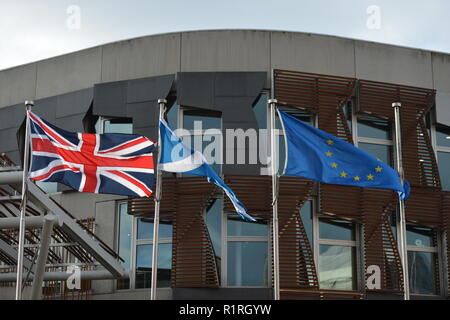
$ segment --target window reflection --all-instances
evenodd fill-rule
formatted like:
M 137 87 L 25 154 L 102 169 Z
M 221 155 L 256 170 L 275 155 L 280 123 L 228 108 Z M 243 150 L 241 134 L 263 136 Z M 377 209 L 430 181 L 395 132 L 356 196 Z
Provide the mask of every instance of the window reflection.
M 244 221 L 238 216 L 230 215 L 228 219 L 228 236 L 267 236 L 268 232 L 267 220 L 260 220 L 256 222 L 250 222 Z
M 96 125 L 96 131 L 97 133 L 101 132 L 99 126 L 103 124 L 103 129 L 102 133 L 113 133 L 132 134 L 133 132 L 133 126 L 132 119 L 128 118 L 103 119 L 100 118 Z
M 410 287 L 411 293 L 420 294 L 436 294 L 437 292 L 435 285 L 436 283 L 436 273 L 435 264 L 437 260 L 435 253 L 427 252 L 422 252 L 408 251 L 408 263 L 409 271 Z
M 320 219 L 319 226 L 319 233 L 321 239 L 329 239 L 351 241 L 355 241 L 355 229 L 353 223 L 345 221 L 325 218 L 326 219 Z
M 118 225 L 119 223 L 118 242 L 118 253 L 120 257 L 125 261 L 121 263 L 126 270 L 131 270 L 131 259 L 132 237 L 132 229 L 133 217 L 127 213 L 127 203 L 120 203 L 119 206 Z M 130 285 L 129 279 L 119 279 L 117 285 L 119 289 L 128 289 Z
M 439 172 L 442 186 L 443 190 L 450 190 L 450 152 L 437 152 Z
M 136 247 L 136 279 L 135 288 L 139 289 L 142 288 L 151 288 L 152 258 L 153 245 L 140 245 Z M 157 287 L 170 287 L 170 279 L 172 263 L 172 244 L 159 244 L 158 251 L 158 272 Z
M 207 211 L 206 220 L 209 233 L 212 242 L 216 257 L 219 258 L 221 257 L 221 223 L 222 215 L 223 199 L 216 199 L 212 205 Z
M 445 147 L 450 147 L 450 128 L 448 127 L 438 126 L 436 132 L 436 143 L 438 146 Z
M 355 290 L 356 288 L 355 281 L 356 277 L 355 275 L 356 255 L 354 247 L 337 246 L 327 245 L 320 245 L 319 269 L 320 287 L 321 289 L 336 290 Z
M 407 231 L 407 241 L 408 245 L 420 247 L 432 247 L 436 246 L 435 237 L 435 233 L 432 229 L 415 226 L 408 226 Z
M 300 213 L 301 219 L 307 234 L 308 239 L 312 247 L 314 246 L 313 235 L 313 210 L 312 201 L 310 200 L 305 202 L 304 206 L 301 208 Z
M 154 226 L 152 218 L 139 218 L 137 226 L 137 240 L 143 240 L 147 239 L 149 240 L 153 240 L 153 236 Z M 159 228 L 159 238 L 167 238 L 172 239 L 172 235 L 173 227 L 171 223 L 172 222 L 160 221 Z
M 202 126 L 202 130 L 213 129 L 221 129 L 222 126 L 221 121 L 221 113 L 219 112 L 207 110 L 197 109 L 185 109 L 183 112 L 183 125 L 184 129 L 189 130 L 195 130 L 195 122 L 201 122 Z
M 262 93 L 259 98 L 253 107 L 253 109 L 259 129 L 267 129 L 267 124 L 268 124 L 267 120 L 268 108 L 268 101 L 269 97 L 267 93 Z
M 267 246 L 267 242 L 229 242 L 228 247 L 228 263 L 227 267 L 228 271 L 228 286 L 267 286 L 268 263 L 267 256 L 268 249 Z
M 389 121 L 379 119 L 371 117 L 362 117 L 358 119 L 358 134 L 360 137 L 373 138 L 387 140 L 392 140 L 391 125 Z

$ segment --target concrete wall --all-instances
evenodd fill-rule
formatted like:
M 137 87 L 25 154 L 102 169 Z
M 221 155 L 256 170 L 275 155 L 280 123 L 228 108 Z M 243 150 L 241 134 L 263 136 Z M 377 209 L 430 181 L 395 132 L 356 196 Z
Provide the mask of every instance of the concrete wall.
M 266 71 L 269 75 L 272 68 L 279 68 L 342 76 L 351 76 L 363 79 L 417 86 L 450 92 L 450 55 L 421 50 L 321 35 L 288 32 L 241 30 L 223 30 L 221 31 L 197 31 L 150 36 L 113 43 L 5 70 L 0 71 L 0 108 L 22 103 L 27 99 L 39 99 L 91 87 L 96 83 L 107 82 L 183 72 L 210 71 Z

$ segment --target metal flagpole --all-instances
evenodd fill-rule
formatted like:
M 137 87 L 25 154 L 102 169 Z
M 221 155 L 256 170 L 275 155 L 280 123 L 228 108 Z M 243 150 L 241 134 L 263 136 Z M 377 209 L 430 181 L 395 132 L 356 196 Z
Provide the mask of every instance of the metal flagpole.
M 19 238 L 18 249 L 17 267 L 16 290 L 16 300 L 22 300 L 22 295 L 23 269 L 25 228 L 25 220 L 27 201 L 27 190 L 28 168 L 29 158 L 30 136 L 30 126 L 29 122 L 28 113 L 34 105 L 34 101 L 25 101 L 26 111 L 26 126 L 25 130 L 24 153 L 23 165 L 22 188 L 21 210 L 20 213 Z
M 276 99 L 270 99 L 269 102 L 270 112 L 271 146 L 271 163 L 272 185 L 272 191 L 273 221 L 272 225 L 273 229 L 273 254 L 274 276 L 274 300 L 280 300 L 280 292 L 279 269 L 279 247 L 278 212 L 278 178 L 276 150 L 275 120 L 276 114 L 276 106 L 278 102 Z
M 405 209 L 405 205 L 404 200 L 400 199 L 397 217 L 397 229 L 398 241 L 400 252 L 402 264 L 404 284 L 404 300 L 410 300 L 409 280 L 407 246 L 406 224 Z M 394 109 L 395 119 L 395 143 L 396 169 L 400 175 L 401 182 L 403 186 L 404 180 L 404 174 L 402 162 L 401 130 L 400 117 L 400 109 L 402 104 L 398 102 L 391 104 Z
M 158 150 L 156 182 L 156 187 L 154 199 L 155 203 L 154 221 L 153 242 L 152 265 L 151 290 L 151 300 L 156 300 L 157 282 L 158 260 L 158 252 L 159 230 L 159 219 L 160 207 L 162 188 L 162 173 L 160 169 L 161 151 L 162 151 L 161 144 L 161 136 L 159 128 L 159 121 L 158 123 L 158 144 L 157 142 Z M 161 98 L 158 102 L 160 110 L 159 120 L 163 119 L 166 111 L 167 100 Z

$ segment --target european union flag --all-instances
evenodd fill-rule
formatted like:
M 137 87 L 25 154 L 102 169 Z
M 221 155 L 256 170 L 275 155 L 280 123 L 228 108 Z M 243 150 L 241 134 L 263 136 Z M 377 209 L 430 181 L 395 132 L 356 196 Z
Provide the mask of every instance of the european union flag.
M 407 199 L 409 195 L 409 186 L 405 179 L 405 186 L 402 186 L 399 175 L 393 168 L 378 160 L 370 154 L 341 139 L 329 134 L 283 112 L 279 111 L 285 133 L 287 145 L 287 159 L 284 173 L 285 175 L 302 177 L 328 184 L 352 186 L 356 187 L 386 189 L 397 191 L 402 200 Z

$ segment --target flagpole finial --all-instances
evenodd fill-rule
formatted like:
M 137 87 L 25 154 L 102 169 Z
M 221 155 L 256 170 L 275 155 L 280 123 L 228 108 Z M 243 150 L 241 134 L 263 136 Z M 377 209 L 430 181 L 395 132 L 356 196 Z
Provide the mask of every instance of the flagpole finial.
M 25 106 L 28 108 L 30 108 L 34 106 L 34 101 L 30 100 L 26 100 L 28 101 L 25 101 Z
M 158 104 L 167 104 L 167 100 L 165 99 L 159 99 L 158 102 Z
M 393 108 L 395 108 L 399 107 L 399 109 L 402 105 L 402 103 L 398 102 L 394 102 L 392 105 Z
M 278 100 L 276 99 L 271 99 L 267 102 L 270 104 L 278 104 Z

